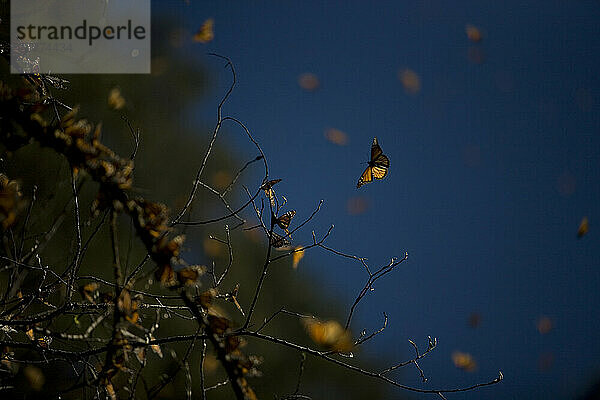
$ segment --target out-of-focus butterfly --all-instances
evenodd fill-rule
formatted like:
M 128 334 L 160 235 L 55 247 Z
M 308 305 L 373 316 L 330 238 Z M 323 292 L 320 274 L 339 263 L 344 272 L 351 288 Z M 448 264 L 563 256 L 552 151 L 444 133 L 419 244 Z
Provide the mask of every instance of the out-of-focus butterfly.
M 465 353 L 458 351 L 452 352 L 452 359 L 456 367 L 463 370 L 469 372 L 474 372 L 477 368 L 477 364 L 473 357 L 469 353 Z
M 358 188 L 367 183 L 371 182 L 373 178 L 378 179 L 383 179 L 386 175 L 390 166 L 390 162 L 387 156 L 383 154 L 382 150 L 378 143 L 377 138 L 375 137 L 372 144 L 371 151 L 371 158 L 369 162 L 367 167 L 359 179 L 357 184 L 357 188 Z
M 303 322 L 310 337 L 315 343 L 324 347 L 331 351 L 338 352 L 348 352 L 353 349 L 354 345 L 351 334 L 348 330 L 344 329 L 340 323 L 334 320 L 325 321 L 323 322 L 309 317 L 304 319 Z
M 177 271 L 177 279 L 180 285 L 185 286 L 189 286 L 196 285 L 201 275 L 205 273 L 206 267 L 202 266 L 194 265 L 196 266 L 189 266 L 184 268 Z
M 587 217 L 583 217 L 583 218 L 578 229 L 577 236 L 579 238 L 583 237 L 589 230 L 589 222 Z
M 213 32 L 214 23 L 214 19 L 207 19 L 203 24 L 198 31 L 194 36 L 194 41 L 202 43 L 207 43 L 213 40 L 214 36 L 214 30 Z

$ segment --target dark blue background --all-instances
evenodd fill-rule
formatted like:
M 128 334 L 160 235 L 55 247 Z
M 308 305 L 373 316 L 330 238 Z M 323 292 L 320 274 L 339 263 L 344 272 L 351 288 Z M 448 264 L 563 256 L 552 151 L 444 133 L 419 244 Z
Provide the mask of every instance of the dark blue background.
M 215 19 L 215 39 L 205 45 L 189 41 L 182 50 L 211 66 L 216 82 L 210 97 L 190 106 L 189 116 L 213 121 L 216 105 L 231 79 L 219 60 L 205 56 L 210 50 L 233 59 L 240 82 L 224 111 L 243 120 L 259 140 L 269 159 L 272 177 L 285 178 L 279 187 L 300 219 L 309 215 L 321 198 L 326 203 L 312 226 L 320 235 L 334 222 L 330 246 L 368 258 L 373 268 L 409 251 L 410 259 L 380 283 L 360 306 L 353 330 L 378 328 L 383 310 L 391 317 L 386 333 L 362 351 L 362 355 L 401 360 L 412 354 L 409 338 L 425 347 L 427 335 L 439 337 L 439 349 L 421 364 L 431 381 L 425 387 L 455 387 L 493 379 L 501 369 L 506 379 L 501 385 L 453 398 L 527 399 L 571 398 L 582 391 L 600 371 L 599 321 L 597 307 L 600 303 L 599 241 L 600 103 L 600 2 L 596 1 L 557 1 L 519 2 L 477 1 L 453 2 L 432 0 L 370 3 L 361 1 L 317 2 L 167 2 L 152 10 L 178 14 L 182 28 L 192 35 L 208 17 Z M 308 252 L 297 273 L 316 280 L 338 300 L 350 305 L 366 277 L 359 264 L 318 251 Z M 368 158 L 372 136 L 377 136 L 392 165 L 387 179 L 356 189 L 356 182 Z M 406 94 L 397 75 L 401 68 L 412 68 L 421 78 L 421 91 L 414 95 Z M 478 362 L 478 370 L 470 374 L 455 368 L 450 357 L 455 349 L 471 353 Z M 231 128 L 221 140 L 235 144 L 236 152 L 250 158 L 253 154 L 241 133 Z M 322 86 L 313 93 L 301 90 L 296 80 L 303 71 L 317 74 Z M 342 148 L 326 141 L 322 132 L 332 126 L 349 134 L 349 144 Z M 370 205 L 363 215 L 348 215 L 347 200 L 362 195 Z M 465 24 L 475 24 L 485 33 L 481 44 L 470 43 L 465 33 Z M 544 314 L 554 321 L 554 330 L 543 336 L 536 330 L 536 320 Z M 583 215 L 590 219 L 590 233 L 578 241 L 575 232 Z M 482 65 L 468 61 L 469 47 L 475 47 L 485 55 Z M 481 327 L 472 330 L 466 322 L 471 311 L 482 314 Z M 408 371 L 403 378 L 407 384 L 419 384 L 418 371 Z M 310 229 L 293 237 L 299 243 L 310 241 Z M 551 368 L 540 368 L 539 359 L 553 356 Z

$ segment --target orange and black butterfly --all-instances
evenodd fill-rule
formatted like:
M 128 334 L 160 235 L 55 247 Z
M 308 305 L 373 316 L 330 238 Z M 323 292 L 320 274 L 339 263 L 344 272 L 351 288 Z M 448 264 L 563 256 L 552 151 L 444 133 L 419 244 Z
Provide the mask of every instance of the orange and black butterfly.
M 291 245 L 290 241 L 274 232 L 271 232 L 272 235 L 270 241 L 270 245 L 275 248 L 279 248 Z
M 295 210 L 291 210 L 282 215 L 278 218 L 275 221 L 276 224 L 288 234 L 290 234 L 289 233 L 288 229 L 292 219 L 295 216 L 296 212 Z
M 196 266 L 189 266 L 184 268 L 177 271 L 177 279 L 180 285 L 185 286 L 189 286 L 196 285 L 201 275 L 205 272 L 206 268 L 203 266 L 194 265 Z
M 372 144 L 371 151 L 371 158 L 369 162 L 367 167 L 359 179 L 357 184 L 357 188 L 358 188 L 367 183 L 371 182 L 373 178 L 378 179 L 383 179 L 386 175 L 390 166 L 390 162 L 387 156 L 383 154 L 383 152 L 377 141 L 377 138 L 375 137 Z

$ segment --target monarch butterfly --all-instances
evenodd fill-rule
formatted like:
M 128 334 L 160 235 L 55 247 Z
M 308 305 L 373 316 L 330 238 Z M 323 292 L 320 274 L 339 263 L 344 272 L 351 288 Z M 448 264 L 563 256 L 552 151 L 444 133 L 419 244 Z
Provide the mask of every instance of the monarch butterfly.
M 281 236 L 274 232 L 272 232 L 272 236 L 270 240 L 270 245 L 275 248 L 280 248 L 285 246 L 289 246 L 292 244 L 286 238 Z
M 182 286 L 189 286 L 197 284 L 199 277 L 205 272 L 206 268 L 203 266 L 199 266 L 189 266 L 177 271 L 177 279 Z
M 388 157 L 384 155 L 382 150 L 377 141 L 376 136 L 373 139 L 371 150 L 371 158 L 369 162 L 367 167 L 360 177 L 357 184 L 357 188 L 358 188 L 367 183 L 372 181 L 374 176 L 375 179 L 382 179 L 386 176 L 390 163 Z
M 282 229 L 287 233 L 289 234 L 288 229 L 292 219 L 295 216 L 296 212 L 295 210 L 291 210 L 280 216 L 280 217 L 276 218 L 275 223 Z

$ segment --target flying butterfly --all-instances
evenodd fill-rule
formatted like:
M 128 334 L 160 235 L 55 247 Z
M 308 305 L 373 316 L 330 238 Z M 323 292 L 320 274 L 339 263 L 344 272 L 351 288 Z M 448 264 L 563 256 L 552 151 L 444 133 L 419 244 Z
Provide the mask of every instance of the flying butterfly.
M 214 29 L 213 31 L 214 23 L 214 19 L 207 19 L 193 37 L 194 41 L 202 43 L 207 43 L 213 40 L 214 36 Z
M 579 227 L 577 233 L 577 237 L 580 238 L 584 236 L 589 230 L 589 222 L 587 217 L 583 217 L 583 219 L 582 219 Z
M 371 149 L 371 157 L 367 167 L 360 177 L 357 184 L 357 188 L 359 188 L 363 185 L 372 181 L 374 179 L 383 179 L 387 174 L 390 162 L 387 156 L 383 154 L 383 152 L 376 139 L 374 136 Z

